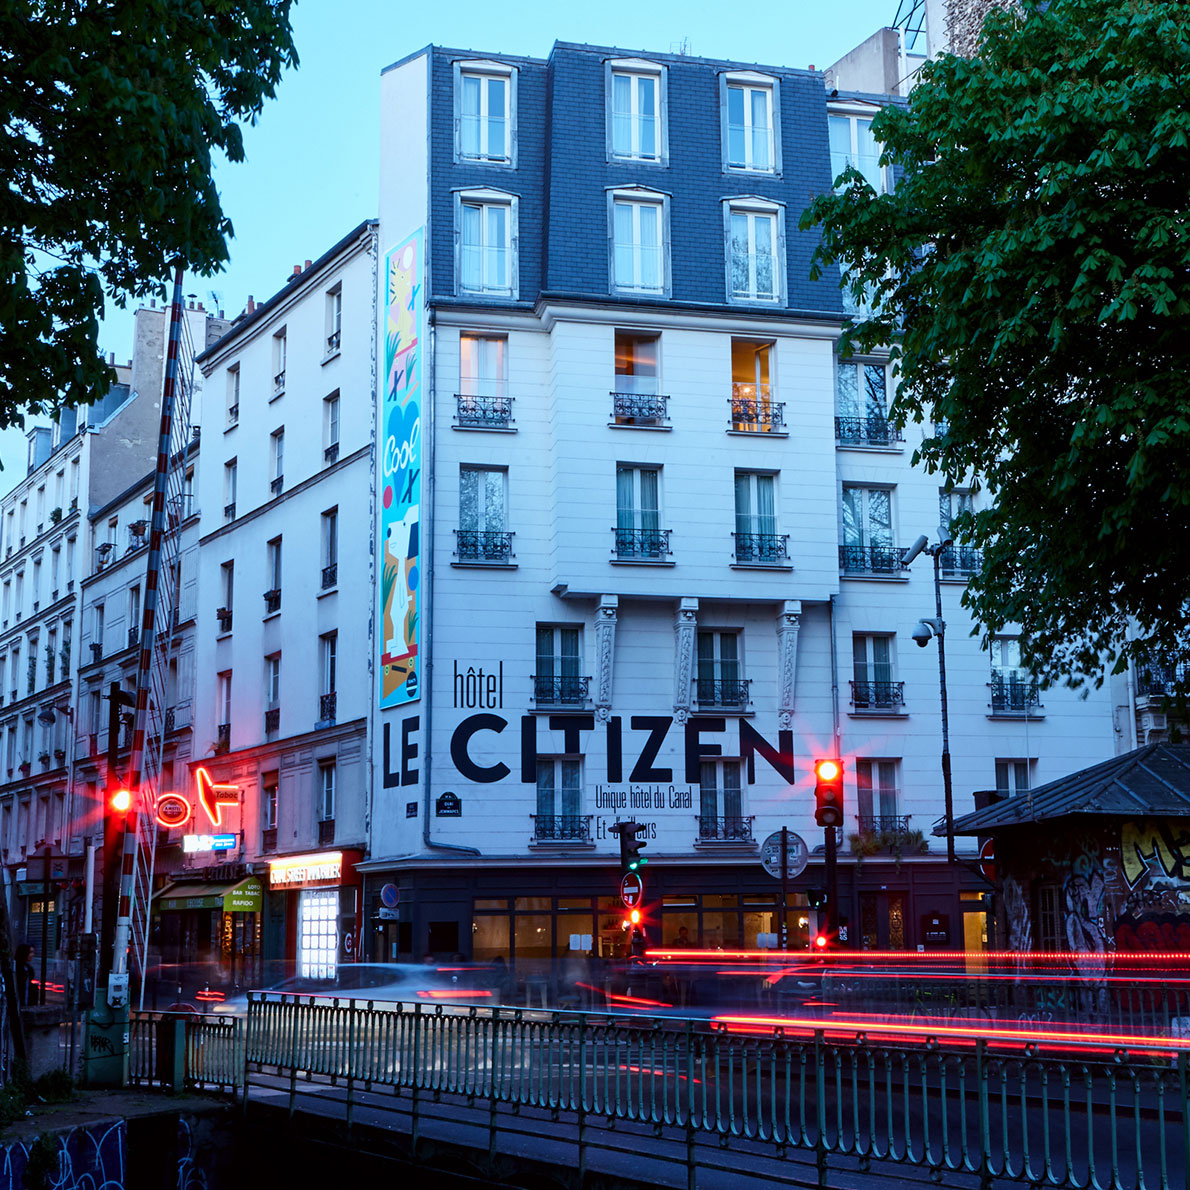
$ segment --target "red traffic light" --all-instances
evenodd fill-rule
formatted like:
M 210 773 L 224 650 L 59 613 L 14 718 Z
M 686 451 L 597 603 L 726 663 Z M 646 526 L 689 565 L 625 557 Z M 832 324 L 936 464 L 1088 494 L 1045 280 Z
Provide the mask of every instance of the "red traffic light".
M 841 774 L 841 764 L 833 759 L 817 760 L 815 767 L 817 778 L 822 781 L 833 781 Z
M 828 940 L 825 934 L 819 934 L 815 936 L 814 943 L 815 948 L 819 950 L 824 950 L 828 944 Z
M 843 808 L 844 801 L 843 790 L 843 761 L 836 758 L 815 759 L 814 766 L 816 780 L 815 787 L 815 820 L 818 825 L 828 828 L 842 826 L 844 821 Z
M 130 810 L 132 803 L 132 795 L 130 791 L 126 789 L 119 789 L 112 794 L 110 800 L 111 808 L 115 811 L 122 814 L 126 813 Z
M 641 919 L 641 912 L 637 909 L 632 909 L 629 914 L 629 919 L 632 924 L 635 925 L 639 923 Z

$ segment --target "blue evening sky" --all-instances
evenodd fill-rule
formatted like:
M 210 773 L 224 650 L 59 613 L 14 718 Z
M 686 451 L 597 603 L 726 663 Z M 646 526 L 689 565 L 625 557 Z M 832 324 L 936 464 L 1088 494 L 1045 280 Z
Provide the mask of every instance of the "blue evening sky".
M 301 66 L 287 75 L 256 126 L 245 130 L 246 162 L 218 165 L 215 174 L 224 210 L 235 227 L 226 272 L 211 278 L 188 276 L 185 291 L 234 318 L 251 293 L 259 302 L 281 287 L 295 264 L 316 258 L 356 224 L 376 213 L 379 139 L 379 74 L 384 67 L 428 43 L 500 53 L 545 57 L 555 39 L 660 53 L 684 50 L 692 55 L 802 68 L 826 67 L 894 17 L 898 0 L 849 0 L 845 5 L 796 0 L 744 10 L 736 23 L 721 4 L 626 0 L 560 5 L 531 0 L 510 4 L 461 0 L 418 8 L 385 0 L 300 0 L 292 18 Z M 0 431 L 0 490 L 6 490 L 24 474 L 23 430 Z M 122 361 L 130 357 L 132 314 L 112 308 L 101 329 L 101 346 Z

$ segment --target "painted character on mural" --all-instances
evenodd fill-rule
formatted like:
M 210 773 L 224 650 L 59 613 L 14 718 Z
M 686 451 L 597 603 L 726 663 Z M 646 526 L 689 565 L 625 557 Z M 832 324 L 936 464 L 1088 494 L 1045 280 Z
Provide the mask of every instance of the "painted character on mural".
M 1003 899 L 1006 918 L 1008 949 L 1014 951 L 1027 951 L 1032 949 L 1032 930 L 1031 915 L 1027 893 L 1020 883 L 1012 874 L 1005 876 L 1003 883 Z

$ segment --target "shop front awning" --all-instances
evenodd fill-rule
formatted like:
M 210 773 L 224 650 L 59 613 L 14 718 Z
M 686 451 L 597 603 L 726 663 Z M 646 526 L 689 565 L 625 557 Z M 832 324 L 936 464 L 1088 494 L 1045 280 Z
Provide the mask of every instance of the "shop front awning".
M 248 877 L 238 881 L 213 883 L 209 882 L 179 882 L 168 887 L 155 898 L 156 907 L 161 911 L 179 911 L 191 909 L 221 910 L 225 912 L 260 912 L 262 907 L 262 885 L 257 877 Z

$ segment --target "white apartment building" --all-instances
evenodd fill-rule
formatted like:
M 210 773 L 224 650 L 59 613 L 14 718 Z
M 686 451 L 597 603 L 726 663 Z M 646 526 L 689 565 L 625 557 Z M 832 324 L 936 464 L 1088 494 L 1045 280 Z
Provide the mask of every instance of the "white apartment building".
M 840 753 L 846 766 L 846 824 L 840 846 L 839 910 L 850 944 L 870 949 L 979 948 L 988 927 L 983 882 L 969 840 L 952 866 L 932 828 L 943 813 L 937 653 L 911 643 L 918 619 L 935 614 L 931 559 L 903 565 L 904 548 L 974 497 L 911 468 L 915 428 L 901 441 L 886 419 L 892 376 L 882 358 L 840 361 L 834 349 L 844 315 L 838 288 L 806 279 L 813 241 L 795 229 L 802 204 L 850 159 L 868 165 L 868 109 L 854 95 L 827 96 L 816 73 L 558 43 L 547 61 L 429 48 L 395 64 L 382 75 L 379 493 L 376 765 L 365 895 L 372 958 L 461 954 L 511 960 L 520 972 L 574 951 L 619 954 L 626 945 L 614 822 L 630 818 L 647 826 L 645 919 L 651 943 L 753 948 L 777 930 L 779 885 L 760 866 L 760 842 L 784 825 L 805 840 L 811 856 L 786 905 L 793 944 L 806 944 L 824 883 L 822 829 L 813 825 L 813 758 Z M 974 557 L 958 548 L 944 557 L 943 590 L 956 813 L 970 809 L 974 791 L 1018 792 L 1115 751 L 1110 695 L 1034 688 L 1008 635 L 984 651 L 959 603 Z
M 375 223 L 363 222 L 318 259 L 297 267 L 283 289 L 239 318 L 224 338 L 199 358 L 209 392 L 202 419 L 203 462 L 195 489 L 203 516 L 198 568 L 193 782 L 200 767 L 230 793 L 208 832 L 227 835 L 230 847 L 184 855 L 181 872 L 207 876 L 200 907 L 166 889 L 161 916 L 179 919 L 164 935 L 166 962 L 216 958 L 252 979 L 278 961 L 316 975 L 356 956 L 362 905 L 357 867 L 366 846 L 370 760 L 367 747 L 372 685 L 368 647 L 372 594 L 372 461 L 375 362 L 372 329 L 376 275 Z M 234 938 L 232 954 L 220 949 L 220 938 Z

